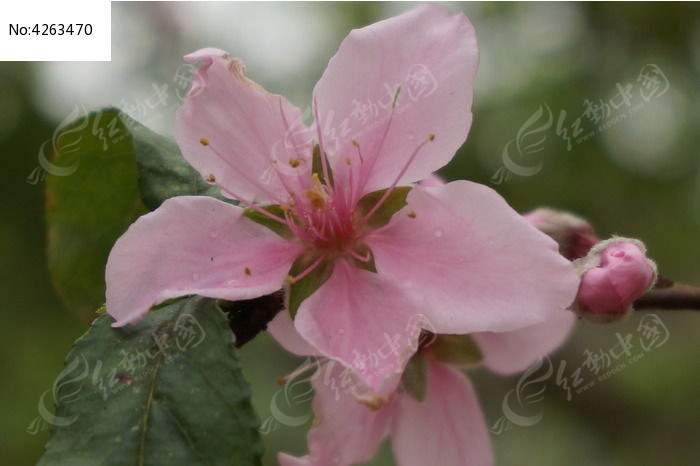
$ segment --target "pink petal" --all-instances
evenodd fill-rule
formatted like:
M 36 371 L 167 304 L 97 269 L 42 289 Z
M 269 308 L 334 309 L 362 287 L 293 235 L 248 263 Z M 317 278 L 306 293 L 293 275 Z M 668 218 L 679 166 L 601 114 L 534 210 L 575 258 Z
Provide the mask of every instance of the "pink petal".
M 184 196 L 168 199 L 156 210 L 139 218 L 118 240 L 110 253 L 106 270 L 106 292 L 107 310 L 117 321 L 112 325 L 118 327 L 141 320 L 151 306 L 171 298 L 195 294 L 208 297 L 232 300 L 256 298 L 280 289 L 293 261 L 300 252 L 300 246 L 290 242 L 242 216 L 244 209 L 207 197 Z
M 387 380 L 394 380 L 401 372 L 411 354 L 415 352 L 419 333 L 411 324 L 419 311 L 406 296 L 406 292 L 399 286 L 377 274 L 357 268 L 343 260 L 337 260 L 331 277 L 319 289 L 302 303 L 295 318 L 295 326 L 302 336 L 327 357 L 333 358 L 354 369 L 364 382 L 373 390 L 381 390 Z
M 483 466 L 492 465 L 494 461 L 488 431 L 479 404 L 477 396 L 471 384 L 464 375 L 452 368 L 428 358 L 428 383 L 425 401 L 420 402 L 406 395 L 400 397 L 398 411 L 392 430 L 392 445 L 397 465 L 402 466 L 415 466 L 438 465 L 453 466 Z
M 309 457 L 304 457 L 300 458 L 284 453 L 278 453 L 278 462 L 280 466 L 314 466 L 314 464 Z
M 578 277 L 571 263 L 559 254 L 557 244 L 532 226 L 512 209 L 496 192 L 482 185 L 465 181 L 456 181 L 441 187 L 416 187 L 409 194 L 406 207 L 395 215 L 388 227 L 367 237 L 366 242 L 373 252 L 379 273 L 411 289 L 436 333 L 460 334 L 487 331 L 509 331 L 546 321 L 571 304 L 578 288 Z
M 346 157 L 354 161 L 355 180 L 365 179 L 363 193 L 387 187 L 395 180 L 415 149 L 433 133 L 436 140 L 425 145 L 401 179 L 403 184 L 425 178 L 448 162 L 466 139 L 471 122 L 471 110 L 473 87 L 478 60 L 478 52 L 474 28 L 463 14 L 453 16 L 443 6 L 423 5 L 399 16 L 351 32 L 341 45 L 314 90 L 322 136 L 323 147 L 333 162 L 336 173 L 346 169 Z M 357 148 L 352 145 L 352 140 L 358 141 L 364 160 L 361 168 Z M 398 87 L 402 86 L 394 109 L 391 105 Z
M 480 347 L 484 356 L 483 364 L 494 372 L 507 375 L 524 371 L 542 356 L 550 354 L 556 350 L 568 337 L 574 325 L 576 318 L 572 311 L 562 310 L 553 314 L 547 321 L 509 332 L 484 332 L 471 334 Z
M 299 190 L 297 172 L 310 170 L 310 134 L 302 121 L 300 111 L 281 96 L 271 94 L 244 76 L 244 64 L 239 60 L 230 58 L 226 52 L 215 49 L 204 49 L 184 57 L 189 62 L 202 62 L 195 78 L 193 86 L 184 103 L 177 111 L 175 137 L 186 159 L 206 178 L 213 176 L 225 195 L 235 198 L 241 196 L 249 201 L 264 203 L 280 203 L 289 199 L 281 178 L 295 189 Z M 289 165 L 291 159 L 304 160 L 296 169 Z
M 357 402 L 352 394 L 353 384 L 352 376 L 341 365 L 331 363 L 320 368 L 312 382 L 315 392 L 313 407 L 315 417 L 314 424 L 307 437 L 309 455 L 303 458 L 294 458 L 284 454 L 279 455 L 280 465 L 308 465 L 321 466 L 357 464 L 372 459 L 382 441 L 388 433 L 391 420 L 395 415 L 397 404 L 391 403 L 374 410 Z
M 284 311 L 277 314 L 273 320 L 267 325 L 267 330 L 276 341 L 286 350 L 298 356 L 309 356 L 322 357 L 324 356 L 319 350 L 315 348 L 299 334 L 288 312 Z M 398 386 L 401 380 L 402 372 L 397 371 L 392 376 L 388 377 L 378 389 L 371 389 L 358 381 L 355 385 L 353 392 L 356 399 L 369 404 L 381 404 L 389 400 Z
M 273 320 L 268 323 L 267 330 L 276 341 L 287 351 L 299 356 L 321 356 L 322 354 L 301 336 L 296 329 L 289 313 L 285 309 L 277 314 Z

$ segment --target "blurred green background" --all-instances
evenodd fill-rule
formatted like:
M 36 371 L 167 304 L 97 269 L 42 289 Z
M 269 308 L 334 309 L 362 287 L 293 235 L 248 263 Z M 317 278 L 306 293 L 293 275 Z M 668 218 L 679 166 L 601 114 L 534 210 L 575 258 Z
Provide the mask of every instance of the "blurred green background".
M 473 125 L 469 139 L 443 174 L 448 178 L 468 178 L 494 187 L 520 212 L 544 205 L 575 211 L 589 219 L 604 237 L 614 233 L 642 238 L 664 275 L 700 286 L 700 179 L 698 169 L 700 158 L 700 9 L 695 5 L 677 4 L 449 3 L 451 10 L 466 12 L 476 27 L 482 59 L 476 86 Z M 184 54 L 204 46 L 220 47 L 247 61 L 249 77 L 305 108 L 313 86 L 347 31 L 411 8 L 412 4 L 356 3 L 312 4 L 152 3 L 125 2 L 112 4 L 112 63 L 0 63 L 0 150 L 3 162 L 0 289 L 4 299 L 1 307 L 0 464 L 8 465 L 34 464 L 41 454 L 48 432 L 28 433 L 42 393 L 50 389 L 71 344 L 87 326 L 64 309 L 52 289 L 46 265 L 43 181 L 30 176 L 39 165 L 37 153 L 56 127 L 73 109 L 117 105 L 159 132 L 169 135 L 174 111 L 166 106 L 134 106 L 151 98 L 155 85 L 171 82 Z M 532 427 L 517 427 L 492 437 L 498 465 L 700 465 L 700 374 L 697 357 L 700 353 L 700 315 L 690 312 L 659 313 L 670 334 L 669 340 L 639 361 L 569 400 L 551 376 L 543 402 L 529 407 L 530 413 L 543 412 L 544 418 Z M 603 106 L 605 121 L 618 121 L 582 142 L 572 141 L 571 151 L 557 131 L 558 118 L 565 112 L 564 128 L 570 128 L 586 109 L 585 102 L 609 103 L 619 91 L 617 85 L 632 85 L 634 103 L 641 102 L 639 74 L 644 64 L 655 64 L 669 83 L 667 91 L 653 97 L 634 113 Z M 261 421 L 268 419 L 277 377 L 293 370 L 300 361 L 285 354 L 264 334 L 240 352 Z M 641 314 L 626 322 L 602 327 L 580 322 L 572 339 L 551 360 L 556 366 L 564 359 L 569 374 L 584 361 L 583 351 L 608 350 L 617 344 L 615 333 L 635 333 Z M 552 126 L 529 141 L 547 138 L 529 153 L 508 152 L 519 166 L 543 165 L 535 176 L 504 175 L 502 155 L 504 147 L 539 108 L 553 112 Z M 502 417 L 501 402 L 518 381 L 474 369 L 472 373 L 489 426 Z M 265 464 L 274 464 L 277 450 L 303 453 L 307 424 L 297 427 L 281 425 L 267 434 Z M 385 444 L 373 465 L 392 465 L 389 447 Z M 308 403 L 287 408 L 298 416 L 308 412 Z M 584 115 L 580 126 L 587 132 L 595 127 Z M 583 369 L 584 380 L 596 379 Z

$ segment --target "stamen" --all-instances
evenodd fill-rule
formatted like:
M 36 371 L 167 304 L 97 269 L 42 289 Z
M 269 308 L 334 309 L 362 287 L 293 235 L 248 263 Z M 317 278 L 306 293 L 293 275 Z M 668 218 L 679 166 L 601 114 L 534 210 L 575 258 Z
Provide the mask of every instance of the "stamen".
M 289 226 L 287 222 L 283 219 L 273 214 L 268 211 L 257 206 L 253 203 L 245 199 L 241 196 L 233 192 L 227 188 L 219 184 L 217 185 L 222 192 L 224 192 L 247 207 L 252 209 L 284 225 Z
M 268 189 L 261 183 L 253 179 L 247 174 L 245 170 L 240 170 L 230 159 L 232 158 L 222 156 L 216 149 L 214 146 L 210 145 L 208 140 L 206 140 L 208 147 L 216 154 L 219 159 L 225 163 L 235 172 L 251 185 L 259 189 L 267 195 L 270 199 L 274 200 L 276 204 L 280 204 L 284 202 Z M 220 185 L 218 186 L 223 189 Z
M 313 103 L 314 117 L 316 121 L 317 133 L 319 140 L 319 151 L 322 167 L 322 169 L 325 181 L 330 185 L 331 181 L 329 174 L 328 165 L 326 154 L 323 147 L 322 138 L 321 134 L 322 134 L 321 124 L 318 113 L 318 107 L 316 98 L 314 96 Z
M 361 163 L 364 163 L 364 160 L 361 152 L 360 145 L 357 140 L 353 139 L 351 141 L 352 146 L 356 148 L 358 153 L 359 158 Z
M 312 272 L 326 259 L 325 255 L 321 255 L 308 267 L 302 272 L 296 276 L 288 275 L 286 279 L 287 284 L 291 285 L 307 276 Z
M 361 219 L 361 223 L 365 223 L 381 206 L 393 191 L 419 152 L 426 144 L 435 140 L 435 135 L 432 133 L 428 135 L 427 139 L 420 144 L 413 152 L 400 172 L 390 187 L 386 191 L 370 211 Z
M 361 262 L 366 263 L 370 261 L 372 256 L 371 257 L 371 252 L 368 250 L 364 257 L 351 249 L 350 249 L 346 252 L 354 258 Z

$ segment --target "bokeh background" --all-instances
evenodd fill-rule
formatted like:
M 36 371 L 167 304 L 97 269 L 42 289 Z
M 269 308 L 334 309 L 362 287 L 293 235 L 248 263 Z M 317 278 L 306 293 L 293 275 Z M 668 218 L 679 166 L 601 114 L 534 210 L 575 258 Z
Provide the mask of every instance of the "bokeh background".
M 469 139 L 443 173 L 448 179 L 467 178 L 495 187 L 518 211 L 546 205 L 574 211 L 588 218 L 604 237 L 614 233 L 642 238 L 664 275 L 700 286 L 700 138 L 700 7 L 667 2 L 636 4 L 541 3 L 449 4 L 450 9 L 467 13 L 476 28 L 482 55 L 475 93 L 474 122 Z M 117 3 L 112 4 L 112 62 L 106 63 L 0 63 L 0 151 L 3 171 L 0 234 L 0 323 L 0 370 L 0 464 L 8 465 L 34 464 L 41 454 L 48 432 L 27 433 L 42 393 L 51 387 L 71 344 L 87 326 L 67 312 L 52 289 L 46 263 L 43 181 L 32 177 L 41 143 L 51 136 L 58 123 L 76 109 L 116 105 L 165 135 L 171 132 L 173 108 L 144 106 L 158 84 L 171 83 L 184 54 L 204 46 L 220 47 L 246 60 L 250 77 L 305 109 L 314 84 L 347 31 L 413 7 L 404 3 Z M 700 370 L 700 315 L 696 312 L 658 312 L 671 337 L 664 345 L 569 400 L 552 375 L 542 401 L 527 407 L 524 413 L 544 415 L 536 426 L 512 428 L 492 437 L 499 465 L 700 465 Z M 265 334 L 239 352 L 261 421 L 269 417 L 277 377 L 294 369 L 301 362 L 283 353 Z M 618 343 L 616 334 L 636 333 L 641 314 L 624 323 L 601 327 L 581 322 L 571 339 L 551 360 L 556 370 L 564 360 L 568 376 L 585 361 L 584 352 L 608 351 Z M 508 152 L 517 166 L 543 166 L 537 174 L 525 176 L 502 171 L 504 147 L 540 108 L 544 123 L 549 109 L 554 122 L 530 142 L 546 138 L 527 153 Z M 489 426 L 499 421 L 504 394 L 515 388 L 519 377 L 499 377 L 477 369 L 471 371 Z M 265 464 L 275 464 L 276 451 L 304 452 L 304 426 L 281 426 L 267 434 Z M 580 117 L 584 133 L 595 127 L 584 114 L 587 101 L 602 106 L 604 121 L 616 121 L 583 141 L 573 139 L 570 151 L 561 131 Z M 641 101 L 639 73 L 645 64 L 656 64 L 669 85 L 663 94 Z M 618 93 L 618 86 L 632 85 L 634 104 L 644 102 L 634 113 L 609 106 Z M 393 465 L 387 443 L 371 465 Z M 297 416 L 309 412 L 308 402 L 286 408 Z M 584 382 L 597 379 L 583 367 Z M 566 115 L 558 132 L 557 123 L 564 111 Z

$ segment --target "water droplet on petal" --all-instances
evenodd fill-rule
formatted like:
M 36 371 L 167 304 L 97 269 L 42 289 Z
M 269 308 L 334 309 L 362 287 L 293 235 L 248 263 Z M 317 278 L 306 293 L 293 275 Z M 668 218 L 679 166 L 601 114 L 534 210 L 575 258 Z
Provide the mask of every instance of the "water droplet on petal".
M 439 229 L 436 229 L 434 233 L 435 237 L 439 237 L 438 238 L 443 236 L 443 230 Z

